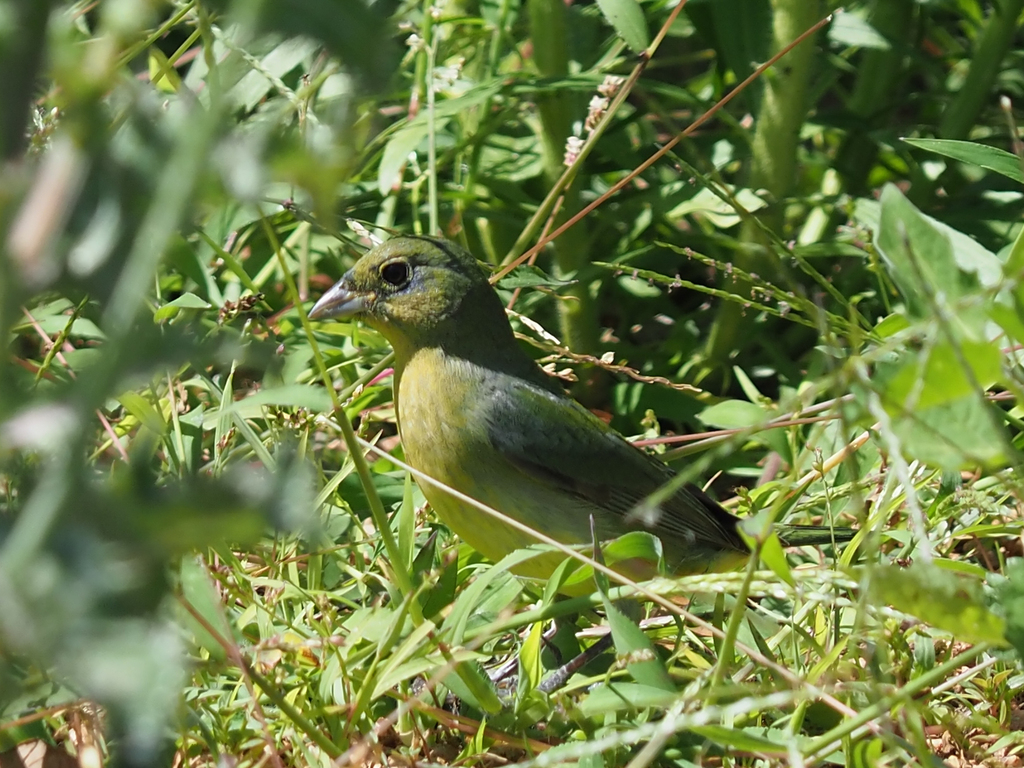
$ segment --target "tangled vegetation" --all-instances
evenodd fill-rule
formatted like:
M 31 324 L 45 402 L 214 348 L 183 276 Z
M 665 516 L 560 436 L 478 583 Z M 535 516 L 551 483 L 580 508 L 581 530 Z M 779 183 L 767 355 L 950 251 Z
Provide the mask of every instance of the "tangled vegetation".
M 377 0 L 0 0 L 0 494 L 0 763 L 74 757 L 83 765 L 713 765 L 1020 765 L 1024 641 L 1024 453 L 1024 266 L 1020 0 L 742 0 L 440 0 L 416 4 Z M 311 325 L 305 312 L 370 244 L 395 232 L 443 233 L 491 265 L 521 343 L 583 403 L 746 518 L 756 553 L 744 570 L 647 582 L 639 625 L 613 605 L 639 588 L 590 578 L 593 594 L 570 599 L 509 573 L 520 552 L 495 565 L 459 543 L 432 514 L 403 465 L 391 387 L 390 349 L 376 332 L 344 320 Z M 849 525 L 860 531 L 850 545 L 783 552 L 767 522 Z M 540 686 L 551 670 L 610 631 L 615 643 L 553 692 Z

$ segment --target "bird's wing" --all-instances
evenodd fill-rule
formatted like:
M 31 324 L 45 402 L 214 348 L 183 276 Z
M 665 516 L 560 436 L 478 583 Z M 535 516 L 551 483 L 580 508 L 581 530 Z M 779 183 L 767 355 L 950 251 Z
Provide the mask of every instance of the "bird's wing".
M 545 483 L 612 514 L 612 518 L 621 520 L 614 529 L 645 528 L 678 546 L 701 543 L 717 548 L 747 551 L 735 530 L 735 519 L 702 492 L 692 487 L 682 488 L 650 515 L 637 515 L 637 505 L 674 476 L 671 469 L 627 442 L 617 433 L 573 400 L 551 393 L 520 379 L 508 377 L 501 386 L 494 389 L 485 413 L 488 437 L 493 447 L 516 468 L 533 480 Z

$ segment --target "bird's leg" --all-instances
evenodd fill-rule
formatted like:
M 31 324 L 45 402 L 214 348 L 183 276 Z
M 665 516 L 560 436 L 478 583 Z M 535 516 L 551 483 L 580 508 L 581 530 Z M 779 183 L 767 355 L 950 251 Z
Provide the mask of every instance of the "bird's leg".
M 552 673 L 539 684 L 538 690 L 545 693 L 550 693 L 564 685 L 577 671 L 612 647 L 613 639 L 610 632 L 600 638 L 592 645 Z
M 563 658 L 562 653 L 557 644 L 551 641 L 557 634 L 559 630 L 558 620 L 556 619 L 552 624 L 550 629 L 542 634 L 542 642 L 544 647 L 554 658 L 555 664 L 559 666 L 563 665 Z
M 518 656 L 513 656 L 496 667 L 489 675 L 492 682 L 498 683 L 504 680 L 514 673 L 519 662 Z M 542 642 L 550 651 L 558 656 L 559 652 L 556 646 L 550 642 L 557 632 L 559 626 L 553 621 L 552 626 L 542 634 L 541 638 Z

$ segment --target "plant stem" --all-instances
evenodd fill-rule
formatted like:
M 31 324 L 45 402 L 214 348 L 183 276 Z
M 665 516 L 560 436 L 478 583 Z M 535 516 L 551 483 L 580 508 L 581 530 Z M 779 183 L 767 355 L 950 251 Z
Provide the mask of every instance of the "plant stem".
M 764 90 L 752 143 L 752 156 L 747 187 L 767 190 L 773 203 L 760 218 L 771 231 L 779 232 L 783 222 L 782 202 L 792 189 L 795 179 L 796 157 L 800 128 L 807 113 L 807 89 L 813 70 L 815 47 L 814 40 L 806 40 L 791 49 L 782 65 L 767 73 L 764 78 Z M 773 51 L 781 50 L 818 21 L 821 12 L 819 0 L 773 0 Z M 744 336 L 748 325 L 741 306 L 730 303 L 721 305 L 707 345 L 708 363 L 712 366 L 724 365 L 736 346 Z M 748 247 L 739 249 L 736 254 L 737 265 L 748 272 L 763 272 L 771 255 L 764 236 L 756 223 L 748 220 L 743 223 L 740 238 Z M 750 289 L 738 283 L 733 292 L 745 294 Z

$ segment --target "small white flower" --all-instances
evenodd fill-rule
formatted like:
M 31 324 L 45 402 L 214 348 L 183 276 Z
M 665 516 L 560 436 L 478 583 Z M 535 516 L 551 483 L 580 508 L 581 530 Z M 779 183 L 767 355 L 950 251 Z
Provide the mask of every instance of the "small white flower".
M 588 106 L 588 114 L 584 126 L 584 130 L 589 134 L 593 132 L 601 118 L 609 107 L 609 100 L 601 96 L 594 96 L 591 100 Z
M 625 81 L 624 77 L 613 75 L 607 75 L 600 86 L 598 86 L 598 93 L 607 98 L 613 97 Z
M 566 142 L 565 154 L 563 162 L 565 166 L 572 166 L 578 157 L 584 145 L 583 139 L 577 136 L 569 136 Z
M 362 223 L 353 219 L 347 219 L 347 224 L 350 230 L 354 232 L 358 236 L 367 240 L 368 240 L 376 246 L 382 242 L 380 238 L 371 233 Z

